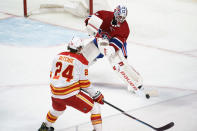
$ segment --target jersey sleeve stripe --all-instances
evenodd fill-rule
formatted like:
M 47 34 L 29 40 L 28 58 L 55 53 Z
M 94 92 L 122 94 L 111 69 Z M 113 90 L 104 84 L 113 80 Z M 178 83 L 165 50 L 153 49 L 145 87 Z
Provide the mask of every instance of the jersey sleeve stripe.
M 122 46 L 122 51 L 125 57 L 126 56 L 127 56 L 126 43 Z
M 110 45 L 114 46 L 117 51 L 117 48 L 121 50 L 122 50 L 122 51 L 125 57 L 126 55 L 127 57 L 126 43 L 124 43 L 120 40 L 118 38 L 114 37 L 115 38 L 110 39 Z
M 114 37 L 115 38 L 110 39 L 109 43 L 110 41 L 110 44 L 113 44 L 120 49 L 122 49 L 123 44 L 122 41 L 121 42 L 118 38 Z
M 109 44 L 109 45 L 114 47 L 117 52 L 120 48 L 116 45 L 117 44 L 111 43 Z

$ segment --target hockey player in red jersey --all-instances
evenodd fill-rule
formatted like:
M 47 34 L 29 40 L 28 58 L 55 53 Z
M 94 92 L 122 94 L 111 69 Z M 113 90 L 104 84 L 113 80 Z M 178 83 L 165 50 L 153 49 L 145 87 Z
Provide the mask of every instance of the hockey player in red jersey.
M 128 24 L 126 20 L 127 15 L 128 11 L 126 6 L 120 5 L 119 5 L 115 8 L 114 12 L 102 10 L 97 12 L 91 16 L 88 17 L 85 21 L 87 31 L 90 36 L 94 36 L 96 38 L 91 42 L 82 50 L 83 54 L 88 60 L 90 63 L 96 61 L 96 59 L 105 57 L 106 56 L 111 64 L 114 70 L 118 75 L 128 86 L 128 90 L 137 94 L 141 96 L 146 96 L 142 90 L 142 79 L 139 73 L 132 67 L 128 64 L 127 57 L 127 42 L 126 42 L 129 35 L 130 31 Z
M 104 38 L 109 40 L 109 45 L 113 47 L 114 47 L 115 51 L 122 50 L 122 52 L 125 58 L 127 58 L 127 51 L 126 47 L 127 45 L 126 41 L 128 37 L 130 32 L 128 24 L 126 20 L 127 12 L 128 12 L 126 7 L 120 5 L 115 8 L 114 12 L 101 10 L 101 11 L 96 12 L 94 15 L 98 17 L 103 20 L 103 21 L 99 29 L 98 29 L 99 31 L 94 40 L 94 44 L 97 46 L 98 46 L 97 42 L 97 38 L 100 37 Z M 86 25 L 88 25 L 88 21 L 91 17 L 90 15 L 85 21 Z M 96 58 L 101 58 L 105 55 L 101 54 L 98 54 L 100 55 Z
M 41 126 L 38 130 L 39 131 L 54 131 L 53 123 L 55 123 L 59 116 L 62 115 L 65 110 L 66 110 L 67 106 L 70 106 L 84 113 L 86 113 L 90 112 L 91 114 L 90 118 L 94 129 L 94 131 L 102 131 L 102 122 L 100 108 L 99 104 L 104 104 L 102 100 L 103 100 L 104 96 L 102 95 L 100 91 L 96 91 L 91 85 L 91 83 L 88 79 L 88 62 L 80 52 L 82 48 L 82 44 L 81 39 L 77 38 L 79 37 L 74 37 L 68 45 L 68 51 L 66 52 L 62 52 L 55 56 L 52 65 L 50 77 L 50 85 L 52 96 L 52 108 L 47 114 L 45 122 L 43 122 Z M 81 89 L 83 89 L 86 93 L 82 93 Z

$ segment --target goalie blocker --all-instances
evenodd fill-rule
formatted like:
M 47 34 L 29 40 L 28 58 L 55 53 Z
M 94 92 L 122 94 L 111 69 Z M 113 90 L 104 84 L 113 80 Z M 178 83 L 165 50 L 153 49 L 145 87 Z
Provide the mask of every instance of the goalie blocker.
M 109 45 L 109 41 L 107 39 L 99 38 L 98 31 L 103 21 L 98 17 L 94 15 L 89 19 L 87 26 L 87 30 L 89 35 L 92 36 L 96 36 L 97 38 L 98 47 L 92 42 L 94 41 L 92 41 L 85 46 L 84 47 L 82 50 L 82 53 L 91 64 L 97 56 L 101 53 L 105 55 L 108 59 L 113 69 L 117 74 L 128 86 L 128 90 L 131 91 L 132 91 L 141 96 L 146 96 L 146 98 L 148 98 L 150 97 L 146 95 L 139 89 L 142 88 L 142 78 L 139 73 L 135 71 L 135 69 L 128 64 L 128 62 L 123 55 L 120 50 L 115 52 L 115 51 L 112 46 Z

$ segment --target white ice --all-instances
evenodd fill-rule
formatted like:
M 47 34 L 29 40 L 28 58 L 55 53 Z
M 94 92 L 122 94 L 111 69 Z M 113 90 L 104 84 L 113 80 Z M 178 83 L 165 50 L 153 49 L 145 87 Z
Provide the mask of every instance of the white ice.
M 196 131 L 197 129 L 197 40 L 197 0 L 128 0 L 127 5 L 129 12 L 127 18 L 131 31 L 128 41 L 128 58 L 129 62 L 142 76 L 144 80 L 144 86 L 146 90 L 156 90 L 160 93 L 157 97 L 153 97 L 148 100 L 138 97 L 127 92 L 126 87 L 114 73 L 105 59 L 100 60 L 94 65 L 90 67 L 89 77 L 93 84 L 92 85 L 103 93 L 107 101 L 126 111 L 128 113 L 156 127 L 159 127 L 173 121 L 176 125 L 168 131 Z M 5 42 L 0 44 L 0 117 L 0 131 L 36 131 L 39 127 L 42 121 L 44 121 L 46 114 L 51 107 L 49 81 L 49 73 L 50 63 L 54 55 L 63 50 L 64 46 L 61 42 L 59 45 L 43 47 L 12 46 Z M 106 105 L 102 105 L 103 131 L 150 131 L 151 129 L 136 121 L 122 114 L 118 111 Z M 64 114 L 58 119 L 54 126 L 57 131 L 91 131 L 92 127 L 89 118 L 89 114 L 84 114 L 68 107 Z M 69 14 L 63 13 L 51 13 L 31 16 L 27 19 L 62 28 L 80 31 L 84 32 L 84 18 L 77 18 Z M 22 6 L 22 0 L 0 0 L 0 22 L 9 18 L 22 17 L 23 13 Z M 47 36 L 42 38 L 51 41 Z M 109 0 L 113 8 L 113 0 Z M 0 29 L 0 34 L 6 31 Z M 8 30 L 11 37 L 12 32 Z M 4 38 L 0 35 L 0 40 Z

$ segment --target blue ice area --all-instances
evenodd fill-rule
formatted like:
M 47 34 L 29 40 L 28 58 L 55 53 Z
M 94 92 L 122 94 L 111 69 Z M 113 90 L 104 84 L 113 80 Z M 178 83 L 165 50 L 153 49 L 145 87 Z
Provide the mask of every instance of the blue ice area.
M 0 44 L 8 45 L 25 46 L 40 46 L 38 47 L 52 46 L 65 43 L 71 40 L 74 34 L 82 38 L 87 38 L 88 36 L 86 33 L 66 28 L 48 24 L 33 20 L 20 17 L 11 17 L 13 18 L 3 19 L 5 20 L 0 20 Z

